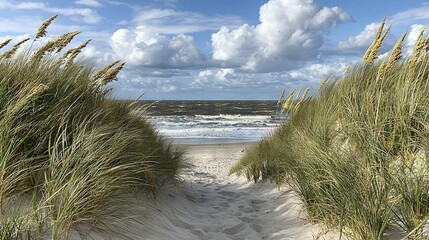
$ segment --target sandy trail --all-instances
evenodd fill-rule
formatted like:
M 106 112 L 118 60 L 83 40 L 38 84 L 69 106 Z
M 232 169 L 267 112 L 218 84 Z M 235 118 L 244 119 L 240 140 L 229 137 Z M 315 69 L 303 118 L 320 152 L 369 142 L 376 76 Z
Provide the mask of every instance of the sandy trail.
M 338 239 L 338 235 L 331 232 L 325 233 L 319 226 L 306 222 L 304 214 L 295 193 L 285 188 L 279 190 L 275 184 L 267 183 L 254 184 L 247 181 L 244 177 L 228 176 L 228 171 L 240 158 L 244 154 L 243 149 L 248 148 L 251 144 L 228 144 L 224 145 L 202 145 L 188 146 L 185 167 L 182 172 L 180 181 L 171 186 L 166 186 L 155 200 L 149 199 L 143 193 L 137 197 L 134 204 L 125 206 L 121 213 L 124 217 L 120 227 L 116 229 L 115 237 L 103 235 L 94 238 L 131 239 Z

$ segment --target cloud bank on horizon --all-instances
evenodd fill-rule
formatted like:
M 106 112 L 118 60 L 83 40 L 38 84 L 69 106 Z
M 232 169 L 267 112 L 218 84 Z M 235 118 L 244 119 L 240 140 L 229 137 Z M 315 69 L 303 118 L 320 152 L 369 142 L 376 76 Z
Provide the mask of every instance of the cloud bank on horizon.
M 403 32 L 408 31 L 404 52 L 410 52 L 419 32 L 429 21 L 429 3 L 415 0 L 394 3 L 383 0 L 374 3 L 367 0 L 355 2 L 316 0 L 255 0 L 243 2 L 223 0 L 214 1 L 180 0 L 138 0 L 120 1 L 114 0 L 34 1 L 0 0 L 0 9 L 4 13 L 0 18 L 0 41 L 13 37 L 15 42 L 32 35 L 43 20 L 56 13 L 61 15 L 48 30 L 51 37 L 70 31 L 78 30 L 83 32 L 73 43 L 78 45 L 87 39 L 93 39 L 92 44 L 83 51 L 82 58 L 91 60 L 98 67 L 119 59 L 127 63 L 117 82 L 112 83 L 114 97 L 127 99 L 134 98 L 146 91 L 149 99 L 275 99 L 282 89 L 303 88 L 316 85 L 328 74 L 340 75 L 347 64 L 358 62 L 371 42 L 381 20 L 386 15 L 388 24 L 394 24 L 382 49 L 382 57 L 387 57 L 390 49 Z M 35 44 L 42 45 L 49 37 Z

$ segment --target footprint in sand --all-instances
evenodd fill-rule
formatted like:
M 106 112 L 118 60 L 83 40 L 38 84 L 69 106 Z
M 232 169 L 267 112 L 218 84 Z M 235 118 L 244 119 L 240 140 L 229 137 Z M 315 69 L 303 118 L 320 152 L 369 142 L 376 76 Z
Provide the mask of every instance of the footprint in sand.
M 229 191 L 220 191 L 219 194 L 226 197 L 231 197 L 235 195 L 236 193 Z
M 246 223 L 260 224 L 261 222 L 262 221 L 257 218 L 243 217 L 238 218 L 243 222 Z
M 239 233 L 245 229 L 246 228 L 246 224 L 242 223 L 240 223 L 230 228 L 226 228 L 222 230 L 222 232 L 230 236 L 233 235 L 235 235 Z
M 261 233 L 263 230 L 263 226 L 258 224 L 250 224 L 250 228 L 251 228 L 255 231 L 259 233 Z
M 253 199 L 249 201 L 252 203 L 250 204 L 254 204 L 257 205 L 262 204 L 268 202 L 265 200 L 257 199 Z

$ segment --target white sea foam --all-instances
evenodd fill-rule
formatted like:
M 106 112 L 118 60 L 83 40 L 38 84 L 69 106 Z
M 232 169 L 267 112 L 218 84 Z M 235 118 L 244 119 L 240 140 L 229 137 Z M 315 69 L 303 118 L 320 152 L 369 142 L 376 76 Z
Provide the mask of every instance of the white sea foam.
M 155 125 L 160 133 L 169 138 L 177 138 L 220 139 L 237 139 L 237 141 L 243 140 L 248 141 L 249 139 L 258 140 L 265 136 L 269 135 L 279 123 L 270 116 L 264 115 L 236 115 L 221 114 L 217 115 L 199 115 L 191 116 L 187 115 L 169 116 L 153 116 L 149 118 Z

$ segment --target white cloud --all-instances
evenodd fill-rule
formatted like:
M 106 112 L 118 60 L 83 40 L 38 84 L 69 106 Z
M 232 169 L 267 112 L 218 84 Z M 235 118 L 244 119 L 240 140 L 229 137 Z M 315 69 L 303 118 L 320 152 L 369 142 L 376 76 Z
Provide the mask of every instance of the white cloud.
M 153 9 L 145 10 L 138 12 L 133 21 L 140 29 L 143 29 L 148 32 L 163 34 L 176 34 L 197 32 L 207 30 L 217 30 L 222 26 L 230 26 L 235 27 L 241 25 L 243 22 L 240 17 L 228 15 L 220 15 L 210 16 L 194 12 L 180 11 L 172 9 L 161 9 L 155 8 Z
M 100 22 L 102 18 L 101 17 L 97 12 L 91 9 L 87 8 L 45 8 L 44 10 L 48 12 L 55 13 L 56 13 L 70 17 L 72 20 L 77 21 L 81 21 L 87 23 L 93 24 L 98 23 Z
M 208 86 L 217 87 L 215 88 L 231 87 L 235 87 L 233 86 L 237 84 L 237 81 L 232 81 L 236 77 L 234 69 L 219 69 L 215 70 L 207 69 L 208 70 L 204 70 L 200 71 L 191 84 L 191 88 L 203 88 Z
M 39 2 L 29 2 L 31 1 L 25 2 L 16 2 L 4 0 L 0 1 L 0 8 L 22 9 L 26 10 L 37 9 L 41 9 L 46 7 L 47 6 L 43 3 Z
M 333 62 L 321 63 L 317 63 L 311 64 L 305 67 L 287 72 L 285 78 L 292 82 L 299 81 L 304 83 L 302 87 L 306 85 L 308 86 L 312 84 L 316 84 L 320 83 L 323 79 L 332 74 L 334 76 L 340 76 L 343 74 L 348 63 L 343 60 L 345 59 L 340 59 L 339 61 Z
M 39 10 L 56 14 L 59 14 L 70 17 L 73 21 L 80 21 L 93 24 L 100 22 L 102 18 L 97 12 L 91 9 L 87 8 L 57 8 L 49 7 L 47 4 L 39 2 L 18 2 L 6 0 L 0 0 L 0 9 L 21 9 L 26 10 L 39 9 Z
M 16 16 L 9 18 L 0 18 L 0 32 L 17 33 L 30 33 L 35 31 L 39 27 L 42 22 L 42 21 L 35 20 L 34 17 L 29 16 L 25 15 L 25 16 L 21 15 L 20 16 Z
M 366 25 L 364 30 L 355 36 L 348 37 L 347 39 L 338 43 L 337 47 L 338 49 L 332 51 L 341 55 L 351 55 L 362 56 L 371 44 L 379 27 L 381 22 L 377 23 L 373 23 Z M 380 55 L 386 55 L 387 52 L 391 50 L 397 40 L 397 37 L 393 35 L 390 31 L 387 35 L 384 40 L 380 51 Z M 386 24 L 383 30 L 385 31 L 390 23 L 386 23 Z
M 92 7 L 101 7 L 102 5 L 101 3 L 96 0 L 79 0 L 75 2 L 77 3 L 75 4 L 79 4 Z
M 423 6 L 406 10 L 395 14 L 388 18 L 388 22 L 390 22 L 395 25 L 404 24 L 408 24 L 414 21 L 418 20 L 429 19 L 429 5 L 425 4 Z
M 118 58 L 122 59 L 130 65 L 137 66 L 167 68 L 184 68 L 197 66 L 202 64 L 205 60 L 204 56 L 197 48 L 192 37 L 182 34 L 177 35 L 171 38 L 163 35 L 150 33 L 136 29 L 129 30 L 127 29 L 118 29 L 111 37 L 110 45 L 113 51 Z
M 343 53 L 347 53 L 360 54 L 368 48 L 372 42 L 377 31 L 380 25 L 380 23 L 370 23 L 372 24 L 367 25 L 364 30 L 357 35 L 355 36 L 349 37 L 344 41 L 339 42 L 338 47 Z
M 163 82 L 158 80 L 157 82 L 158 88 L 159 91 L 169 93 L 169 92 L 173 92 L 177 90 L 177 87 L 173 85 L 168 82 Z
M 311 0 L 271 0 L 260 7 L 260 23 L 256 26 L 243 25 L 239 28 L 231 29 L 223 27 L 216 33 L 212 34 L 212 39 L 213 59 L 219 61 L 225 66 L 235 66 L 239 65 L 242 69 L 250 71 L 267 71 L 284 69 L 286 65 L 294 61 L 307 60 L 313 57 L 317 56 L 319 48 L 324 44 L 324 37 L 328 30 L 337 24 L 346 21 L 350 18 L 348 14 L 338 7 L 331 8 L 318 6 Z

